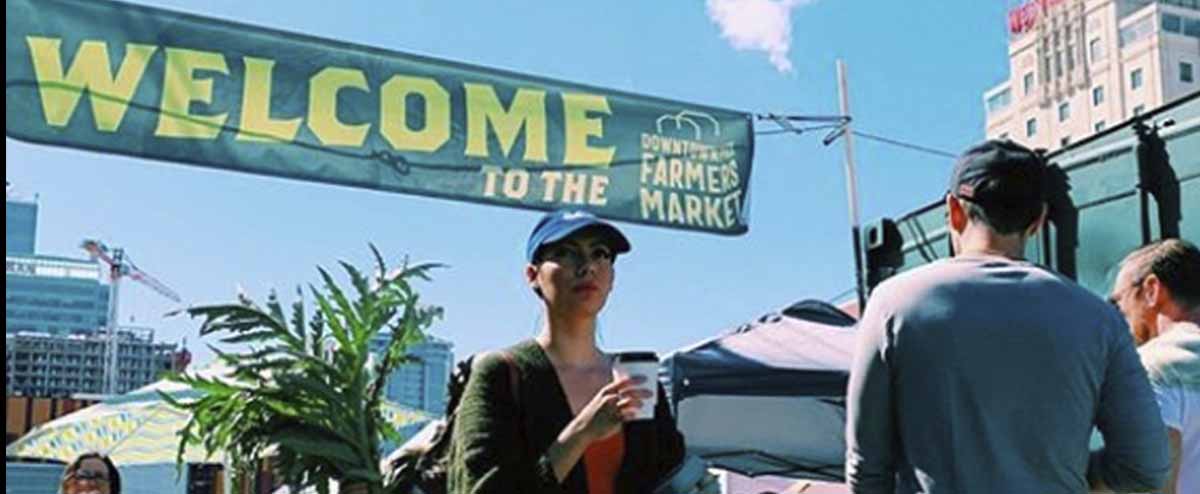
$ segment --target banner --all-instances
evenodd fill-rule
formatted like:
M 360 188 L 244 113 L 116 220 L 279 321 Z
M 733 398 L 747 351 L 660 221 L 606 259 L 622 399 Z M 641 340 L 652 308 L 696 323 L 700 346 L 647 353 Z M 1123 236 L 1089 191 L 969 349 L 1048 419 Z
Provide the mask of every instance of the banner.
M 219 20 L 102 0 L 7 0 L 6 5 L 6 135 L 20 140 L 258 174 L 544 211 L 577 206 L 614 220 L 725 234 L 741 234 L 747 230 L 747 198 L 754 138 L 750 114 L 534 77 Z

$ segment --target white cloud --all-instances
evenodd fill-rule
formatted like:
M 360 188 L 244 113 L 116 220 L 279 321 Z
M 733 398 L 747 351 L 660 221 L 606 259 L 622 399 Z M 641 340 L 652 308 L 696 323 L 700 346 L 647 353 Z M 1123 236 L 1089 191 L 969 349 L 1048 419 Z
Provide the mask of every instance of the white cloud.
M 810 3 L 816 0 L 706 0 L 708 16 L 721 28 L 721 36 L 729 42 L 737 50 L 761 51 L 767 53 L 770 62 L 781 72 L 788 73 L 792 72 L 792 64 L 788 57 L 791 43 L 791 10 Z

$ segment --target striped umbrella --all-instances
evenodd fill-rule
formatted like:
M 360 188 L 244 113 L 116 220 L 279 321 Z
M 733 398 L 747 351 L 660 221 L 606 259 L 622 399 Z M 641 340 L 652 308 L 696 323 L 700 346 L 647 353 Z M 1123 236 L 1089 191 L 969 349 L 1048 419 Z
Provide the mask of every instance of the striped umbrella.
M 197 398 L 201 392 L 181 384 L 163 380 L 92 406 L 40 426 L 6 448 L 6 457 L 50 459 L 69 462 L 82 453 L 96 451 L 107 454 L 119 465 L 174 463 L 178 452 L 179 434 L 189 420 L 188 414 L 173 407 L 161 399 L 159 391 L 178 399 Z M 397 428 L 411 429 L 415 426 L 433 419 L 428 414 L 392 403 L 384 403 L 383 412 Z M 184 458 L 187 463 L 225 463 L 225 458 L 219 452 L 210 458 L 206 458 L 201 448 L 189 448 Z M 207 369 L 200 374 L 215 372 Z

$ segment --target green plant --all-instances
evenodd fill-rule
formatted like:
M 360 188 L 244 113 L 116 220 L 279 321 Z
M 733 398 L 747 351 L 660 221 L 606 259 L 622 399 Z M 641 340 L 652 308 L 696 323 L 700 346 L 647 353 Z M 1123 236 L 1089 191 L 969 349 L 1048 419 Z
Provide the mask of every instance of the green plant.
M 228 372 L 215 377 L 179 374 L 170 378 L 203 392 L 196 400 L 176 400 L 164 395 L 163 399 L 192 415 L 181 435 L 178 459 L 181 463 L 188 447 L 202 447 L 208 456 L 223 452 L 234 472 L 253 472 L 265 458 L 287 486 L 312 487 L 325 494 L 331 480 L 361 488 L 372 494 L 381 492 L 380 445 L 382 440 L 400 441 L 397 433 L 380 412 L 386 377 L 399 365 L 406 362 L 405 349 L 424 338 L 424 330 L 442 315 L 442 308 L 422 305 L 418 293 L 410 284 L 411 279 L 430 280 L 429 273 L 440 264 L 405 264 L 390 272 L 376 248 L 372 246 L 377 271 L 370 278 L 348 263 L 341 263 L 357 296 L 353 301 L 326 270 L 317 268 L 323 281 L 322 289 L 309 285 L 309 292 L 316 306 L 308 318 L 300 288 L 288 316 L 274 292 L 262 308 L 242 294 L 237 302 L 189 308 L 188 315 L 204 318 L 200 335 L 222 335 L 221 343 L 246 346 L 245 352 L 228 353 L 212 349 Z M 370 340 L 384 330 L 390 332 L 391 342 L 380 360 L 372 356 Z

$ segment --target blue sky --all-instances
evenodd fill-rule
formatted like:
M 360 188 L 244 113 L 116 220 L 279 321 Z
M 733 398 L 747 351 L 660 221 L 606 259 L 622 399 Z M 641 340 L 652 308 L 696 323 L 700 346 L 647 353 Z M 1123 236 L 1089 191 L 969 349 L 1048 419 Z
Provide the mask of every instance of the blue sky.
M 956 152 L 983 137 L 982 92 L 1007 78 L 1006 2 L 790 0 L 787 16 L 741 9 L 707 9 L 704 2 L 611 0 L 590 3 L 517 1 L 278 2 L 142 0 L 152 5 L 398 50 L 680 100 L 756 112 L 834 114 L 838 111 L 834 60 L 848 62 L 855 129 Z M 458 356 L 508 344 L 535 334 L 540 306 L 522 280 L 524 242 L 539 213 L 213 171 L 177 165 L 30 145 L 6 139 L 6 178 L 22 192 L 40 195 L 39 251 L 76 257 L 80 239 L 94 236 L 127 248 L 138 264 L 193 302 L 229 301 L 238 285 L 260 299 L 273 287 L 290 296 L 297 284 L 315 282 L 315 265 L 333 266 L 339 258 L 365 265 L 372 241 L 394 261 L 405 256 L 450 264 L 422 289 L 428 302 L 446 307 L 446 316 L 432 332 L 455 343 Z M 750 191 L 750 233 L 735 238 L 623 224 L 635 251 L 618 262 L 616 288 L 602 319 L 602 345 L 608 349 L 674 350 L 803 298 L 828 298 L 853 286 L 841 144 L 825 148 L 816 135 L 759 137 Z M 856 141 L 863 220 L 896 215 L 934 200 L 944 188 L 951 161 L 860 139 Z M 212 357 L 196 338 L 198 321 L 161 316 L 172 304 L 142 286 L 130 285 L 122 294 L 122 319 L 159 328 L 158 337 L 175 342 L 187 336 L 199 363 Z

